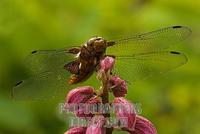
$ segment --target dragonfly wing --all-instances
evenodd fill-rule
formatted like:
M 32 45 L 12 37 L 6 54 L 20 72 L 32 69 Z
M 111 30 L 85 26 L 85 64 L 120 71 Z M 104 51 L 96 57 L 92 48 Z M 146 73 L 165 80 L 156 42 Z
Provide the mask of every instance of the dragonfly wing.
M 161 51 L 157 52 L 152 52 L 136 54 L 134 56 L 130 57 L 125 57 L 127 56 L 121 57 L 116 57 L 116 73 L 124 79 L 130 81 L 135 81 L 140 79 L 144 79 L 150 76 L 154 76 L 167 72 L 184 64 L 187 62 L 187 59 L 185 55 L 178 52 L 170 51 Z
M 70 85 L 67 81 L 68 81 L 69 77 L 71 74 L 65 70 L 60 70 L 58 71 L 50 72 L 46 72 L 36 75 L 33 76 L 16 84 L 12 91 L 12 95 L 13 99 L 18 100 L 28 100 L 35 101 L 48 100 L 63 101 L 68 91 L 77 87 L 85 86 L 86 84 L 85 82 L 83 82 L 75 84 Z M 96 89 L 100 86 L 98 82 L 96 82 L 96 77 L 94 74 L 86 81 L 88 86 L 89 85 L 93 85 Z
M 69 49 L 65 48 L 66 49 L 52 50 L 40 50 L 34 51 L 26 58 L 25 63 L 27 68 L 35 75 L 35 74 L 39 74 L 46 71 L 54 71 L 58 69 L 63 69 L 65 64 L 69 62 L 70 61 L 74 60 L 75 55 L 68 52 Z
M 55 99 L 56 100 L 63 99 L 69 86 L 67 83 L 67 81 L 70 75 L 67 71 L 63 71 L 62 73 L 60 72 L 46 72 L 39 74 L 33 76 L 25 80 L 21 81 L 13 88 L 12 95 L 14 99 L 21 100 L 31 100 L 35 101 L 40 100 L 51 100 Z
M 173 27 L 168 27 L 158 30 L 143 34 L 132 36 L 127 37 L 117 40 L 112 41 L 115 43 L 115 44 L 110 47 L 108 47 L 106 53 L 108 54 L 106 55 L 125 56 L 130 56 L 136 53 L 150 52 L 154 51 L 158 51 L 166 49 L 171 47 L 175 45 L 174 44 L 179 42 L 185 39 L 191 34 L 191 30 L 187 27 L 183 26 L 171 26 Z
M 74 60 L 74 55 L 69 53 L 67 49 L 62 49 L 60 50 L 45 50 L 33 51 L 26 59 L 26 65 L 31 74 L 30 73 L 30 78 L 29 78 L 25 80 L 18 82 L 14 88 L 13 87 L 12 94 L 14 99 L 31 100 L 38 100 L 59 99 L 60 96 L 63 100 L 63 96 L 65 92 L 69 85 L 67 83 L 68 78 L 69 80 L 70 73 L 66 70 L 64 69 L 64 65 L 69 62 L 73 60 Z

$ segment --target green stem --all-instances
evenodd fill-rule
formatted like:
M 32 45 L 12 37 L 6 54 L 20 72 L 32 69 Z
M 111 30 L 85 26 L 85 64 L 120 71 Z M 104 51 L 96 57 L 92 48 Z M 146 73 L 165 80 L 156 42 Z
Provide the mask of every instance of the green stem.
M 109 102 L 109 90 L 110 86 L 109 88 L 109 82 L 110 74 L 106 74 L 106 76 L 104 80 L 102 82 L 102 94 L 101 95 L 102 99 L 102 103 L 104 104 L 108 104 Z M 112 134 L 113 128 L 106 128 L 106 134 Z M 110 110 L 109 108 L 109 113 L 105 113 L 104 116 L 105 118 L 109 118 L 110 116 Z

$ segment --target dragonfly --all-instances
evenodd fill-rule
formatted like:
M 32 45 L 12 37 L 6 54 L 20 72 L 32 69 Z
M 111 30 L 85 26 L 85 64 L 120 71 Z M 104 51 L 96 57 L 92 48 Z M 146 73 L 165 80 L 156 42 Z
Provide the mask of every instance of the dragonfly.
M 185 26 L 170 26 L 154 31 L 136 35 L 128 36 L 114 40 L 106 40 L 101 37 L 93 37 L 80 46 L 70 47 L 53 50 L 38 50 L 32 51 L 30 55 L 27 58 L 25 64 L 31 73 L 31 77 L 28 78 L 17 83 L 12 90 L 12 95 L 14 99 L 41 100 L 50 100 L 59 98 L 63 99 L 67 91 L 71 89 L 74 85 L 78 85 L 84 82 L 93 84 L 92 77 L 101 59 L 107 56 L 112 56 L 116 59 L 115 66 L 115 73 L 124 79 L 133 82 L 140 79 L 144 79 L 150 76 L 155 76 L 167 72 L 180 66 L 187 62 L 187 57 L 183 53 L 170 50 L 170 48 L 189 37 L 191 33 L 191 29 Z

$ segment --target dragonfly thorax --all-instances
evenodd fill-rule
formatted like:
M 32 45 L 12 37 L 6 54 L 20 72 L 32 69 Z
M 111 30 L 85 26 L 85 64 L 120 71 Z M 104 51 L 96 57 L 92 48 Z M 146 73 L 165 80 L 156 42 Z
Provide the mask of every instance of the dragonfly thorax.
M 106 49 L 107 45 L 107 41 L 101 37 L 94 37 L 90 39 L 85 43 L 84 47 L 85 46 L 88 50 L 89 51 L 94 54 L 99 53 L 104 53 Z

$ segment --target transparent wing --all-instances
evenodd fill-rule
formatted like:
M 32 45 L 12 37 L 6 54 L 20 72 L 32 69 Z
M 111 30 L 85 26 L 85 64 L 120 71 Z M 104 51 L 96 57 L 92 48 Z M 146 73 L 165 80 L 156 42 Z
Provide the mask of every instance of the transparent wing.
M 140 79 L 144 79 L 150 76 L 156 76 L 156 75 L 164 73 L 176 68 L 186 63 L 187 61 L 187 59 L 185 55 L 178 52 L 170 51 L 161 51 L 157 52 L 152 52 L 136 54 L 131 57 L 125 57 L 127 56 L 121 57 L 116 57 L 116 64 L 115 64 L 117 69 L 115 70 L 117 74 L 126 80 L 132 82 Z
M 49 71 L 55 71 L 59 69 L 63 69 L 65 64 L 74 59 L 75 55 L 68 52 L 69 48 L 63 48 L 65 49 L 51 50 L 38 50 L 34 51 L 26 58 L 25 63 L 26 66 L 33 74 L 34 75 Z
M 69 73 L 63 70 L 64 71 L 56 72 L 44 72 L 40 74 L 35 75 L 25 80 L 21 81 L 13 88 L 12 95 L 14 99 L 19 100 L 31 100 L 35 101 L 40 100 L 50 100 L 54 99 L 56 100 L 63 99 L 69 87 L 69 86 L 67 83 L 67 81 L 70 75 Z
M 13 99 L 18 100 L 41 101 L 45 100 L 49 100 L 62 101 L 63 102 L 68 91 L 77 87 L 86 85 L 84 82 L 72 85 L 69 85 L 67 82 L 69 78 L 70 74 L 64 70 L 58 70 L 60 71 L 48 72 L 40 73 L 40 74 L 33 76 L 16 84 L 17 85 L 13 88 L 12 93 Z M 87 85 L 92 85 L 95 89 L 98 89 L 100 85 L 98 84 L 100 83 L 96 82 L 96 77 L 97 76 L 93 75 L 87 80 Z
M 13 98 L 18 99 L 37 100 L 41 99 L 45 100 L 52 99 L 57 99 L 61 96 L 63 99 L 64 91 L 68 88 L 67 81 L 69 79 L 70 73 L 64 69 L 64 65 L 74 59 L 74 55 L 69 53 L 68 54 L 68 49 L 62 49 L 58 50 L 44 50 L 34 51 L 26 58 L 25 63 L 27 67 L 30 72 L 30 78 L 23 80 L 16 84 L 12 91 Z
M 136 53 L 150 52 L 154 51 L 158 51 L 163 50 L 169 48 L 179 42 L 185 39 L 191 34 L 191 30 L 187 27 L 183 26 L 171 26 L 173 27 L 168 27 L 158 30 L 143 34 L 132 36 L 127 37 L 117 40 L 111 41 L 115 43 L 115 44 L 109 47 L 108 47 L 106 51 L 107 55 L 124 56 L 130 56 Z

